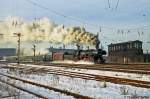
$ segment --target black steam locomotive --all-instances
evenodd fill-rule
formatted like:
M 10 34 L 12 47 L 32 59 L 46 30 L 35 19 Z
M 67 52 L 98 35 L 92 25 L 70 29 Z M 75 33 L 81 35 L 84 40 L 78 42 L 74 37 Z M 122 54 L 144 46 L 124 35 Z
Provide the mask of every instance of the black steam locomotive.
M 105 58 L 104 60 L 103 55 L 106 55 L 106 51 L 101 49 L 97 49 L 99 50 L 78 50 L 74 56 L 75 61 L 77 61 L 81 60 L 94 62 L 96 64 L 101 64 L 105 63 Z
M 97 64 L 101 64 L 105 63 L 105 60 L 103 56 L 106 55 L 106 51 L 102 49 L 99 48 L 100 40 L 99 42 L 98 37 L 97 35 L 97 40 L 95 46 L 96 44 L 95 48 L 96 46 L 96 50 L 91 50 L 93 49 L 89 50 L 91 49 L 85 50 L 81 50 L 79 45 L 77 43 L 76 47 L 77 45 L 77 51 L 75 52 L 75 56 L 74 56 L 76 60 L 84 60 L 91 61 Z

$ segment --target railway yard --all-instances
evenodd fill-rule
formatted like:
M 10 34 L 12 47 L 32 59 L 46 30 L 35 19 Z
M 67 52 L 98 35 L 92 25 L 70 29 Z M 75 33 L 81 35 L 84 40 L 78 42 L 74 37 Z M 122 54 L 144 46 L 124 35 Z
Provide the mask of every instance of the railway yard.
M 148 64 L 57 64 L 45 62 L 41 62 L 37 63 L 20 63 L 19 65 L 15 63 L 1 63 L 0 66 L 0 87 L 1 89 L 0 94 L 0 98 L 5 99 L 12 99 L 16 98 L 27 99 L 35 99 L 39 98 L 48 99 L 53 99 L 54 96 L 57 99 L 111 99 L 125 99 L 149 99 L 150 97 L 150 65 Z

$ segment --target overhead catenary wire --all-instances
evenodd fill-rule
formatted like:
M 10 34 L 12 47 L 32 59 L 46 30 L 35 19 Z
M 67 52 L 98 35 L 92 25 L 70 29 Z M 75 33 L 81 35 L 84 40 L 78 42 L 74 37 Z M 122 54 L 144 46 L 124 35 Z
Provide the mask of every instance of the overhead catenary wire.
M 63 14 L 48 8 L 42 5 L 37 3 L 30 0 L 26 0 L 26 1 L 35 6 L 39 6 L 38 7 L 46 10 L 56 15 L 66 18 L 70 19 L 75 21 L 82 22 L 80 19 L 69 16 L 67 16 Z M 84 22 L 83 21 L 83 23 L 84 23 Z
M 118 30 L 118 28 L 110 27 L 102 25 L 98 25 L 96 24 L 90 23 L 85 20 L 80 19 L 80 18 L 69 16 L 54 10 L 44 6 L 34 1 L 28 0 L 24 0 L 31 4 L 40 8 L 48 11 L 56 15 L 60 16 L 64 18 L 78 22 L 87 25 L 85 26 L 89 26 L 89 25 L 93 27 L 99 28 L 99 26 L 101 26 L 101 28 L 104 28 L 112 30 Z M 143 29 L 149 27 L 150 27 L 150 25 L 145 25 L 147 26 L 143 26 L 132 28 L 125 28 L 122 30 L 132 30 Z M 119 3 L 120 0 L 117 0 L 116 9 L 118 7 Z M 108 0 L 109 3 L 108 3 L 110 7 L 110 0 Z
M 78 22 L 83 24 L 89 27 L 89 26 L 99 28 L 100 25 L 102 27 L 100 28 L 105 28 L 110 30 L 114 30 L 115 28 L 102 25 L 101 25 L 90 23 L 85 20 L 75 17 L 66 15 L 60 12 L 53 10 L 38 3 L 30 0 L 26 0 L 27 2 L 35 6 L 37 6 L 42 9 L 46 10 L 58 16 L 60 16 L 64 18 Z
M 99 28 L 99 25 L 93 24 L 88 22 L 88 23 L 78 18 L 74 17 L 68 16 L 57 11 L 53 10 L 38 3 L 34 1 L 28 0 L 26 0 L 27 2 L 33 5 L 46 10 L 52 13 L 65 18 L 79 22 L 85 24 L 86 26 L 89 25 L 93 27 Z M 143 26 L 134 28 L 124 28 L 124 30 L 131 30 L 144 29 L 148 27 L 150 27 L 150 25 L 145 25 L 147 26 Z M 118 28 L 110 27 L 106 26 L 102 26 L 101 24 L 101 28 L 104 28 L 114 30 L 118 30 Z M 120 0 L 117 0 L 116 8 L 117 8 Z M 110 0 L 108 0 L 109 3 L 108 3 L 110 7 Z M 2 21 L 0 20 L 0 22 L 4 22 Z
M 115 9 L 117 9 L 119 4 L 119 1 L 121 0 L 117 0 L 117 3 Z
M 81 22 L 84 24 L 86 24 L 86 26 L 91 25 L 94 27 L 98 27 L 98 25 L 84 22 L 82 22 L 83 21 L 77 18 L 71 17 L 69 15 L 69 17 L 63 14 L 57 12 L 53 10 L 50 10 L 50 9 L 39 4 L 30 0 L 25 0 L 33 4 L 34 5 L 46 10 L 50 11 L 55 14 L 56 14 L 65 18 L 68 18 L 75 21 Z M 130 30 L 143 29 L 149 27 L 150 25 L 148 25 L 144 26 L 135 28 L 125 29 L 123 30 L 129 30 L 132 31 Z M 101 28 L 105 28 L 110 29 L 117 30 L 117 28 L 107 27 L 101 26 Z M 0 22 L 2 22 L 1 20 Z M 118 1 L 119 3 L 119 0 Z
M 93 27 L 98 27 L 99 29 L 99 25 L 103 31 L 103 28 L 114 30 L 117 30 L 117 28 L 109 27 L 100 25 L 94 24 L 87 22 L 86 21 L 79 18 L 74 17 L 70 16 L 68 16 L 59 12 L 55 10 L 53 10 L 49 8 L 44 6 L 40 3 L 40 4 L 35 1 L 29 0 L 25 0 L 27 1 L 33 5 L 41 8 L 55 14 L 59 16 L 63 17 L 67 19 L 73 20 L 84 24 L 87 26 L 89 26 L 89 25 Z M 139 29 L 143 29 L 149 27 L 150 27 L 150 25 L 147 25 L 145 26 L 133 28 L 127 29 L 129 28 L 123 29 L 119 29 L 121 30 L 125 30 L 123 31 L 127 30 L 130 30 L 132 32 L 131 30 L 134 30 L 132 31 Z M 118 0 L 117 4 L 118 3 L 116 6 L 118 7 L 119 1 L 120 0 Z M 110 0 L 109 0 L 109 4 L 110 2 Z
M 108 0 L 108 7 L 111 8 L 110 4 L 110 0 Z
M 112 5 L 110 1 L 111 0 L 107 0 L 109 10 L 111 8 L 113 9 L 110 11 L 117 10 L 117 9 L 119 5 L 119 1 L 121 0 L 116 0 L 118 1 L 114 4 L 116 5 Z

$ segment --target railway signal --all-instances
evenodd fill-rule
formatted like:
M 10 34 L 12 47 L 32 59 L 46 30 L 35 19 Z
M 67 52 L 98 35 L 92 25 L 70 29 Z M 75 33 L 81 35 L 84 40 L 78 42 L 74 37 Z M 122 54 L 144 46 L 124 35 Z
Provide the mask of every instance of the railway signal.
M 35 63 L 35 56 L 36 50 L 36 46 L 37 45 L 33 44 L 33 47 L 34 59 L 33 59 Z
M 0 38 L 3 38 L 3 34 L 0 34 Z
M 21 35 L 22 37 L 21 33 L 14 33 L 14 36 L 15 34 L 18 38 L 17 43 L 18 41 L 18 45 L 17 56 L 17 63 L 20 64 L 20 47 Z

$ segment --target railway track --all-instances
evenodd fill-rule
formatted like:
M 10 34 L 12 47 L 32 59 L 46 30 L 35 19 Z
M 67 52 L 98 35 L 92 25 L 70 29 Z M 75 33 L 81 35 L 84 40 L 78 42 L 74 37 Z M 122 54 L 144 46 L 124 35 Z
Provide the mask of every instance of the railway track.
M 73 96 L 74 98 L 81 99 L 93 99 L 91 97 L 85 96 L 75 93 L 70 92 L 65 90 L 55 88 L 42 84 L 40 84 L 40 83 L 29 80 L 27 80 L 13 76 L 5 74 L 0 73 L 1 76 L 4 76 L 14 80 L 17 80 L 22 82 L 25 83 L 37 86 L 37 87 L 41 87 L 47 89 L 52 90 L 56 92 L 62 93 L 69 96 Z M 49 99 L 48 98 L 42 95 L 40 95 L 29 90 L 23 88 L 15 85 L 9 82 L 3 81 L 5 80 L 0 80 L 0 82 L 5 83 L 11 86 L 23 91 L 36 96 L 37 97 L 45 99 Z
M 26 92 L 35 96 L 39 98 L 47 99 L 49 99 L 44 96 L 36 93 L 32 91 L 26 89 L 13 84 L 9 82 L 7 82 L 3 80 L 0 79 L 0 82 L 4 83 L 13 87 L 19 90 Z
M 35 62 L 37 63 L 30 62 L 26 62 L 23 64 L 33 64 L 37 65 L 52 66 L 61 67 L 74 68 L 87 69 L 96 70 L 111 71 L 121 72 L 132 73 L 141 74 L 145 74 L 150 75 L 150 64 L 95 64 L 91 65 L 85 64 L 55 64 L 47 62 Z
M 28 74 L 32 73 L 36 73 L 34 74 L 39 73 L 54 74 L 58 75 L 67 76 L 75 78 L 80 78 L 88 80 L 104 81 L 113 83 L 118 84 L 130 85 L 133 86 L 145 88 L 150 88 L 150 82 L 146 81 L 134 80 L 130 79 L 122 78 L 107 76 L 99 75 L 91 74 L 76 72 L 68 71 L 57 69 L 52 68 L 38 67 L 33 67 L 27 66 L 30 67 L 30 68 L 25 67 L 27 68 L 24 67 L 26 66 L 17 66 L 15 67 L 8 67 L 11 68 L 15 68 L 25 71 L 23 72 Z
M 91 74 L 84 73 L 74 72 L 61 70 L 53 69 L 48 69 L 44 70 L 44 68 L 42 71 L 47 72 L 45 73 L 60 75 L 67 76 L 75 78 L 80 78 L 88 80 L 104 81 L 113 83 L 118 84 L 130 85 L 138 87 L 149 88 L 150 88 L 150 82 L 137 80 L 134 80 L 123 78 L 114 77 L 106 76 Z M 36 71 L 32 70 L 32 74 L 33 73 L 38 71 L 38 69 L 34 70 Z M 39 69 L 39 70 L 41 71 L 41 69 Z
M 43 63 L 33 63 L 36 65 L 52 66 L 60 67 L 75 68 L 86 69 L 97 70 L 112 71 L 120 72 L 133 73 L 142 74 L 146 74 L 150 75 L 150 64 L 145 64 L 147 65 L 141 64 L 142 65 L 138 64 L 128 64 L 130 65 L 124 64 L 119 64 L 115 65 L 109 64 L 101 64 L 89 65 L 81 64 L 83 65 L 79 64 L 59 64 Z

